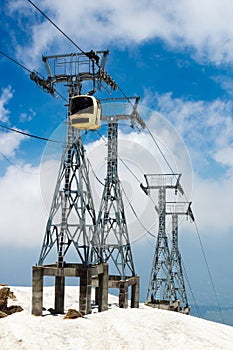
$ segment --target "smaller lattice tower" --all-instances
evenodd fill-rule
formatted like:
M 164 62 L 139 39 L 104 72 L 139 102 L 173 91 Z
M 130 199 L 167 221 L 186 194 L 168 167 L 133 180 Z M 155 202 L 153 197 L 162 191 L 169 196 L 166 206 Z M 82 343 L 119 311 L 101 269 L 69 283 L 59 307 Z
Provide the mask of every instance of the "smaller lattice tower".
M 145 174 L 146 183 L 146 187 L 141 185 L 142 189 L 149 195 L 151 190 L 158 190 L 158 206 L 155 207 L 159 217 L 158 233 L 150 278 L 148 288 L 147 297 L 147 301 L 154 306 L 162 307 L 170 309 L 174 308 L 175 309 L 179 308 L 179 304 L 177 301 L 177 291 L 174 277 L 172 256 L 169 244 L 166 226 L 166 201 L 167 191 L 170 190 L 178 191 L 182 194 L 184 193 L 180 184 L 180 180 L 181 174 Z M 175 252 L 175 244 L 172 251 Z
M 127 297 L 127 293 L 128 286 L 132 286 L 133 292 L 138 294 L 139 282 L 139 276 L 136 276 L 125 213 L 123 200 L 121 183 L 119 178 L 118 169 L 118 124 L 119 120 L 129 120 L 132 126 L 136 121 L 142 127 L 146 126 L 136 111 L 136 107 L 138 102 L 138 97 L 133 106 L 130 102 L 125 103 L 113 102 L 104 106 L 102 103 L 102 120 L 107 120 L 108 132 L 107 164 L 106 175 L 102 197 L 101 199 L 99 213 L 97 219 L 97 227 L 95 239 L 93 241 L 93 255 L 98 262 L 108 263 L 109 267 L 109 286 L 112 288 L 120 288 L 120 298 L 119 303 L 120 307 L 127 307 L 128 302 Z M 135 302 L 131 299 L 131 306 L 135 307 Z
M 189 216 L 192 221 L 194 221 L 194 217 L 191 208 L 191 202 L 166 202 L 166 215 L 171 215 L 172 219 L 172 233 L 171 256 L 171 270 L 177 298 L 180 302 L 180 309 L 179 311 L 189 315 L 190 311 L 190 308 L 188 304 L 188 300 L 186 292 L 183 274 L 181 255 L 179 250 L 178 239 L 178 216 L 183 215 Z
M 114 269 L 115 274 L 120 276 L 122 280 L 126 280 L 126 276 L 135 276 L 135 271 L 129 237 L 123 201 L 121 184 L 118 175 L 118 121 L 108 123 L 108 145 L 107 168 L 107 174 L 98 216 L 97 221 L 97 232 L 99 232 L 100 240 L 99 250 L 100 254 L 100 259 L 104 262 L 111 261 Z

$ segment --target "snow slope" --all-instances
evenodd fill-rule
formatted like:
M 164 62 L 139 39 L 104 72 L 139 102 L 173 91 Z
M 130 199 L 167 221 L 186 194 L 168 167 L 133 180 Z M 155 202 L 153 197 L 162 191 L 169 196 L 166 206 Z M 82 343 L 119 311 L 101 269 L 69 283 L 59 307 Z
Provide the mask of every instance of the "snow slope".
M 52 315 L 46 310 L 41 318 L 31 315 L 31 287 L 10 287 L 17 297 L 17 301 L 12 301 L 8 303 L 20 305 L 24 308 L 22 312 L 0 319 L 0 350 L 7 350 L 77 350 L 100 350 L 115 350 L 128 349 L 137 350 L 141 349 L 152 350 L 156 349 L 171 350 L 183 349 L 228 350 L 233 350 L 233 327 L 220 324 L 168 311 L 153 309 L 140 303 L 140 309 L 119 309 L 116 304 L 118 298 L 109 295 L 110 310 L 98 314 L 95 308 L 92 314 L 75 320 L 64 320 L 62 315 Z M 78 287 L 68 287 L 66 289 L 65 308 L 78 308 Z M 44 287 L 44 304 L 45 308 L 53 307 L 54 301 L 54 287 Z

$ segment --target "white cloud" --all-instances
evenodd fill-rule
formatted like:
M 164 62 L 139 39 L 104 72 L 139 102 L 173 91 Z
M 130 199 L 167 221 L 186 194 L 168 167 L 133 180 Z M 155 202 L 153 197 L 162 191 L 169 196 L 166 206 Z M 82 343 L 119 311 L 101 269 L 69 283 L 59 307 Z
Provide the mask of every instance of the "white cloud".
M 0 189 L 1 197 L 0 206 L 1 216 L 0 220 L 1 228 L 0 237 L 2 244 L 12 244 L 18 246 L 25 246 L 27 247 L 39 245 L 41 244 L 44 233 L 46 221 L 46 215 L 41 201 L 39 181 L 39 167 L 33 167 L 29 164 L 25 164 L 20 171 L 17 167 L 10 166 L 4 176 L 0 178 Z
M 4 156 L 9 157 L 14 157 L 15 155 L 16 150 L 20 147 L 20 143 L 27 138 L 26 137 L 26 136 L 21 134 L 7 131 L 8 132 L 0 132 L 0 153 L 3 153 Z M 4 123 L 8 123 L 9 122 L 10 110 L 6 107 L 13 96 L 13 91 L 10 85 L 6 88 L 2 89 L 2 92 L 0 96 L 0 121 Z
M 27 138 L 27 136 L 17 133 L 11 132 L 7 132 L 5 133 L 0 133 L 0 153 L 7 157 L 14 157 L 15 155 L 16 150 L 20 147 L 21 142 Z
M 232 197 L 233 185 L 233 180 L 232 176 L 228 177 L 223 176 L 219 178 L 215 179 L 202 179 L 196 176 L 194 180 L 193 202 L 194 214 L 196 218 L 197 224 L 200 229 L 201 234 L 208 235 L 222 235 L 228 232 L 231 232 L 233 228 L 233 220 L 232 213 L 233 201 Z
M 17 149 L 19 149 L 20 145 L 23 140 L 27 139 L 27 136 L 19 133 L 10 132 L 10 131 L 3 132 L 4 129 L 1 129 L 0 134 L 0 153 L 7 157 L 14 157 Z M 4 123 L 9 123 L 10 110 L 7 106 L 13 97 L 14 92 L 10 86 L 2 89 L 0 97 L 0 121 Z M 28 113 L 21 113 L 20 117 L 19 117 L 21 122 L 26 121 L 24 120 L 30 121 L 34 117 L 36 113 L 30 108 Z M 0 157 L 1 160 L 1 154 Z
M 192 198 L 194 214 L 200 233 L 206 235 L 217 235 L 229 232 L 233 229 L 232 211 L 233 203 L 232 195 L 233 173 L 233 150 L 232 146 L 233 138 L 233 105 L 231 101 L 225 101 L 215 100 L 210 102 L 173 98 L 171 93 L 160 95 L 156 95 L 157 108 L 161 114 L 171 122 L 173 126 L 168 133 L 166 145 L 169 145 L 169 138 L 172 139 L 175 133 L 180 134 L 188 148 L 190 152 L 193 166 L 193 185 Z M 156 123 L 151 117 L 149 125 L 156 131 Z M 163 129 L 159 128 L 159 135 L 164 135 Z M 187 175 L 184 173 L 182 179 Z M 192 229 L 186 225 L 188 230 Z M 175 148 L 171 148 L 174 153 Z M 146 99 L 142 103 L 146 103 Z
M 202 101 L 195 101 L 179 98 L 173 98 L 171 93 L 160 95 L 156 95 L 157 106 L 160 113 L 170 120 L 183 138 L 187 146 L 191 153 L 193 164 L 198 166 L 202 163 L 211 160 L 219 161 L 221 164 L 225 164 L 219 158 L 220 152 L 224 152 L 225 148 L 231 147 L 233 140 L 233 103 L 230 101 L 222 101 L 218 99 L 210 102 Z
M 31 107 L 28 112 L 29 113 L 24 112 L 20 114 L 19 118 L 20 122 L 33 121 L 31 120 L 35 117 L 36 113 Z
M 219 150 L 215 153 L 214 157 L 216 161 L 224 165 L 233 167 L 233 148 L 232 146 L 230 147 L 226 147 Z
M 40 2 L 39 7 L 69 36 L 84 50 L 105 48 L 112 44 L 122 48 L 136 43 L 141 44 L 152 39 L 159 38 L 175 49 L 191 49 L 195 57 L 200 60 L 205 59 L 217 63 L 224 61 L 231 62 L 233 57 L 233 24 L 232 20 L 233 4 L 231 0 L 187 0 L 171 0 L 165 4 L 163 0 L 155 1 L 130 1 L 126 2 L 122 0 L 111 2 L 104 0 L 83 2 L 70 0 L 64 1 L 48 0 Z M 19 0 L 9 3 L 10 14 L 19 18 L 26 16 L 28 21 L 21 21 L 30 35 L 30 43 L 27 49 L 20 42 L 17 50 L 20 55 L 24 49 L 24 57 L 35 62 L 35 57 L 41 56 L 48 48 L 52 48 L 55 44 L 64 49 L 68 43 L 64 37 L 28 3 Z M 33 18 L 33 14 L 39 15 Z
M 10 113 L 10 110 L 6 107 L 10 100 L 13 96 L 13 91 L 11 87 L 11 86 L 6 87 L 8 88 L 1 89 L 0 102 L 0 121 L 6 123 L 4 122 L 8 122 Z

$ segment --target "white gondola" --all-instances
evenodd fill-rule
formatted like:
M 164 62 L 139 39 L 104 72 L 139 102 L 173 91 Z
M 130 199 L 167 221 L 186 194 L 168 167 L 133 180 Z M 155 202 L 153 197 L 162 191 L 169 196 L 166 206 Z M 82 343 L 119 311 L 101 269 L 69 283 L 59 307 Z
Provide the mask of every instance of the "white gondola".
M 79 95 L 71 98 L 70 107 L 70 116 L 69 116 L 72 126 L 81 130 L 95 130 L 100 128 L 101 124 L 101 108 L 100 101 L 95 98 L 96 97 L 85 95 Z

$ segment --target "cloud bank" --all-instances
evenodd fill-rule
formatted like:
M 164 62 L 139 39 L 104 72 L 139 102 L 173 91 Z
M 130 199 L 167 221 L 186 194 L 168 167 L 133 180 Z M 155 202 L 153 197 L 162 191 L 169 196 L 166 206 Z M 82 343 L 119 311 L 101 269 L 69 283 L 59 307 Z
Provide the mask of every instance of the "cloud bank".
M 64 1 L 60 0 L 43 0 L 35 3 L 70 37 L 84 50 L 104 48 L 112 45 L 121 49 L 158 39 L 163 40 L 172 50 L 188 50 L 197 61 L 209 61 L 216 64 L 220 64 L 224 61 L 230 63 L 233 57 L 233 24 L 232 20 L 233 4 L 231 0 L 185 0 L 170 0 L 169 2 L 148 0 L 143 2 L 138 0 L 126 2 L 122 0 L 111 2 L 104 0 L 84 2 L 80 0 L 75 1 L 71 0 Z M 27 2 L 20 0 L 9 2 L 6 9 L 7 13 L 15 19 L 16 18 L 24 37 L 25 44 L 19 41 L 17 46 L 18 56 L 29 57 L 28 62 L 33 62 L 39 56 L 56 45 L 64 51 L 69 43 L 58 31 Z

